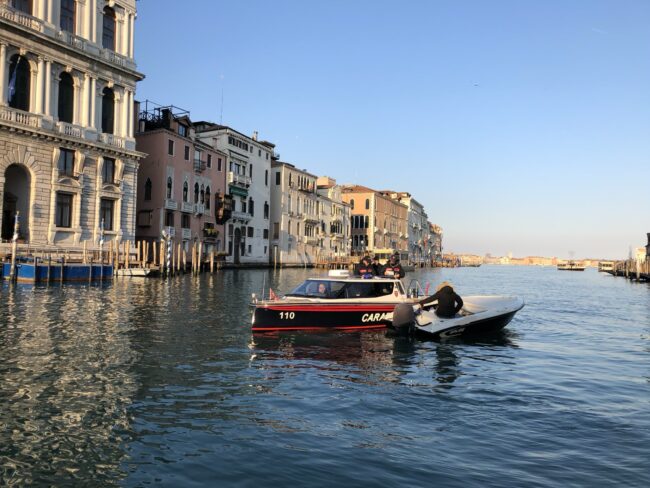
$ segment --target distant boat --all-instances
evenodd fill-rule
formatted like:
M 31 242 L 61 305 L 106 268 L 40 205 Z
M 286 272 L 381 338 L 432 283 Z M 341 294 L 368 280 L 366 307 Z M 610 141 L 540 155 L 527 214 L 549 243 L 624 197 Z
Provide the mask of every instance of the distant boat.
M 579 271 L 584 271 L 586 267 L 571 260 L 566 262 L 560 263 L 558 263 L 557 268 L 558 270 Z

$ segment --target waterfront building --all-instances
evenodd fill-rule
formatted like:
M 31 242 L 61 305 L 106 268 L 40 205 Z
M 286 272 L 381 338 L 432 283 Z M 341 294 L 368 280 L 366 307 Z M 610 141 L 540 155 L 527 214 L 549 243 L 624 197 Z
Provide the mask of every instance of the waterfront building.
M 417 266 L 422 266 L 426 265 L 428 261 L 426 251 L 427 235 L 429 230 L 428 223 L 428 218 L 423 206 L 408 192 L 397 192 L 387 191 L 383 193 L 389 196 L 393 199 L 407 206 L 407 240 L 408 256 L 409 264 Z
M 224 237 L 226 262 L 234 264 L 257 265 L 268 265 L 270 257 L 269 232 L 271 191 L 271 163 L 274 156 L 274 144 L 267 141 L 259 141 L 256 131 L 251 138 L 229 127 L 209 122 L 202 121 L 194 124 L 197 139 L 227 155 L 228 163 L 226 178 L 227 205 L 233 205 L 228 210 L 225 220 Z
M 336 184 L 336 179 L 325 176 L 318 178 L 316 182 L 317 192 L 321 201 L 321 218 L 324 225 L 325 233 L 325 238 L 323 242 L 323 247 L 325 255 L 331 259 L 350 255 L 351 233 L 350 205 L 344 202 L 342 196 L 342 187 Z
M 407 253 L 408 245 L 406 234 L 408 213 L 407 206 L 393 199 L 387 194 L 359 185 L 349 185 L 343 187 L 342 195 L 343 201 L 350 205 L 351 221 L 351 235 L 352 239 L 351 250 L 353 254 L 358 255 L 389 249 L 403 253 Z
M 438 263 L 442 261 L 443 251 L 442 241 L 443 237 L 443 233 L 442 228 L 438 225 L 428 222 L 430 236 L 429 240 L 429 244 L 428 253 L 431 263 Z
M 289 163 L 278 161 L 272 161 L 271 216 L 271 242 L 272 248 L 271 263 L 275 265 L 314 265 L 322 255 L 325 230 L 321 217 L 321 208 L 322 200 L 316 192 L 316 176 Z
M 184 251 L 189 251 L 193 243 L 203 242 L 202 249 L 206 253 L 213 251 L 219 252 L 224 250 L 223 223 L 217 216 L 217 210 L 223 206 L 226 184 L 227 154 L 197 139 L 189 112 L 173 106 L 160 106 L 147 101 L 140 108 L 136 135 L 137 149 L 149 155 L 141 161 L 138 173 L 137 221 L 136 238 L 153 242 L 160 240 L 163 229 L 175 243 L 182 243 Z
M 136 0 L 105 1 L 101 0 L 5 0 L 0 3 L 0 226 L 3 240 L 11 239 L 16 211 L 20 212 L 19 240 L 35 248 L 47 246 L 70 249 L 96 246 L 100 240 L 133 240 L 135 236 L 136 185 L 138 162 L 144 155 L 135 150 L 133 106 L 136 82 L 142 79 L 133 58 Z

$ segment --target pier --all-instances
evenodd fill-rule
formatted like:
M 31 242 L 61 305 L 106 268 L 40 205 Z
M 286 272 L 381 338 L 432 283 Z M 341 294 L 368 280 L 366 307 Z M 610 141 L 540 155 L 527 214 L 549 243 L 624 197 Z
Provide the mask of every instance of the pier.
M 636 281 L 650 281 L 650 260 L 646 259 L 644 262 L 633 259 L 629 259 L 624 261 L 614 261 L 611 266 L 610 270 L 608 265 L 606 269 L 602 269 L 603 272 L 606 272 L 614 276 L 620 276 Z

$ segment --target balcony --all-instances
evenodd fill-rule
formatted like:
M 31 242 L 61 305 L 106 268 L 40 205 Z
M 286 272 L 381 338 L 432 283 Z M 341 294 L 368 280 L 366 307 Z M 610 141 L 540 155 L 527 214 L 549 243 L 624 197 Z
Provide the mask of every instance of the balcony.
M 0 17 L 12 22 L 14 22 L 23 26 L 41 33 L 44 32 L 44 23 L 43 21 L 28 14 L 15 9 L 5 4 L 0 4 Z
M 194 211 L 196 215 L 204 215 L 205 213 L 205 206 L 204 204 L 196 203 L 198 204 L 194 204 Z
M 175 237 L 175 227 L 171 226 L 167 226 L 163 228 L 163 231 L 170 237 Z
M 198 173 L 203 172 L 206 168 L 206 163 L 201 161 L 200 159 L 194 159 L 194 171 Z
M 182 228 L 182 234 L 181 236 L 183 240 L 190 240 L 192 236 L 192 233 L 190 228 Z
M 194 204 L 190 202 L 186 202 L 184 201 L 182 202 L 181 203 L 181 212 L 188 213 L 193 213 L 194 211 Z
M 251 215 L 245 212 L 237 211 L 233 211 L 231 215 L 231 218 L 236 220 L 240 220 L 246 222 L 250 221 L 251 217 Z
M 228 184 L 232 184 L 247 188 L 251 185 L 251 178 L 247 176 L 237 174 L 229 170 L 228 175 Z
M 43 128 L 43 117 L 40 115 L 31 113 L 5 106 L 0 106 L 0 120 L 6 122 L 10 122 L 35 128 Z
M 99 133 L 99 141 L 106 144 L 116 147 L 120 149 L 125 149 L 126 145 L 126 139 L 122 137 L 113 134 L 103 133 Z
M 60 121 L 56 125 L 56 130 L 61 134 L 68 136 L 79 138 L 84 138 L 84 129 L 80 126 Z
M 58 31 L 56 37 L 63 42 L 67 44 L 76 50 L 81 51 L 87 51 L 86 45 L 88 41 L 81 37 L 66 31 Z
M 176 210 L 178 209 L 178 205 L 176 201 L 171 199 L 165 199 L 165 201 L 164 208 L 167 210 Z
M 314 246 L 319 246 L 319 240 L 318 238 L 308 237 L 304 240 L 307 245 Z

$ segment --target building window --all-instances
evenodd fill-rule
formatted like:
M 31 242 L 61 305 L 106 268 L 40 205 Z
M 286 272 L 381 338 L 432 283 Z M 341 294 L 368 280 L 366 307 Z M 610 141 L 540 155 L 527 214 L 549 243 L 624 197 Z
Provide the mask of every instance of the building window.
M 279 224 L 278 222 L 274 222 L 273 227 L 273 239 L 279 239 Z
M 181 217 L 181 227 L 187 229 L 191 228 L 190 227 L 190 215 L 188 214 L 182 214 Z
M 29 111 L 30 105 L 30 71 L 29 64 L 26 58 L 22 56 L 15 55 L 10 63 L 9 72 L 8 98 L 10 107 L 25 111 Z
M 58 109 L 58 117 L 60 121 L 71 123 L 73 122 L 74 97 L 74 89 L 72 76 L 66 72 L 62 72 L 59 78 Z
M 241 201 L 241 211 L 244 213 L 248 212 L 247 211 L 247 206 L 246 201 L 247 200 L 243 199 Z
M 187 161 L 189 161 L 190 157 L 190 147 L 186 145 L 184 149 L 184 159 Z
M 354 209 L 354 199 L 351 199 L 350 201 L 351 209 Z
M 187 127 L 181 124 L 178 124 L 178 134 L 183 137 L 187 137 Z
M 269 236 L 269 230 L 267 229 L 263 229 L 263 238 L 267 240 L 268 240 Z
M 103 11 L 103 21 L 102 40 L 102 44 L 103 48 L 109 49 L 115 51 L 115 28 L 116 22 L 115 11 L 109 7 L 105 7 Z
M 199 186 L 197 181 L 194 186 L 194 203 L 197 204 L 198 204 L 199 198 Z
M 281 172 L 279 171 L 278 170 L 275 174 L 276 177 L 275 180 L 276 185 L 280 185 L 281 181 Z
M 113 230 L 113 220 L 114 200 L 108 199 L 101 199 L 100 208 L 100 218 L 104 223 L 104 230 Z
M 186 180 L 183 185 L 183 194 L 182 199 L 183 197 L 183 202 L 188 202 L 188 183 Z
M 102 132 L 110 134 L 114 134 L 114 102 L 115 104 L 114 94 L 113 90 L 107 87 L 103 89 L 102 104 Z
M 172 197 L 173 181 L 171 177 L 168 177 L 167 182 L 167 199 L 171 199 Z
M 110 184 L 114 183 L 115 169 L 115 160 L 110 158 L 104 158 L 104 161 L 102 169 L 102 175 L 104 183 L 110 183 Z
M 174 212 L 172 211 L 167 211 L 165 217 L 165 226 L 172 227 L 174 226 Z
M 211 200 L 211 190 L 210 186 L 207 186 L 206 188 L 205 199 L 204 201 L 206 209 L 209 210 L 210 210 Z
M 32 5 L 33 1 L 31 0 L 11 0 L 11 4 L 13 8 L 27 14 L 32 15 Z
M 168 141 L 168 155 L 174 155 L 174 141 L 170 139 Z
M 152 183 L 149 177 L 147 180 L 145 184 L 144 193 L 144 200 L 147 201 L 151 200 L 152 196 Z
M 365 201 L 365 208 L 368 209 L 370 208 L 370 201 L 371 200 L 367 199 Z
M 204 204 L 205 200 L 205 189 L 203 184 L 201 185 L 199 201 L 202 204 Z
M 252 238 L 254 237 L 254 228 L 249 226 L 247 229 L 247 237 Z M 250 250 L 249 251 L 250 253 Z
M 61 30 L 69 32 L 73 34 L 75 33 L 75 20 L 76 0 L 61 0 L 60 17 L 60 26 Z
M 264 218 L 267 219 L 269 218 L 269 212 L 270 208 L 268 202 L 265 202 L 264 207 Z
M 218 158 L 217 163 L 217 169 L 218 171 L 222 171 L 222 159 L 220 158 Z
M 60 150 L 59 165 L 59 174 L 67 176 L 73 176 L 74 172 L 74 161 L 75 151 L 70 150 L 61 148 Z
M 212 168 L 212 155 L 208 154 L 207 157 L 207 168 Z
M 265 170 L 265 185 L 268 186 L 268 181 L 269 171 L 267 170 Z
M 57 193 L 56 198 L 56 226 L 64 228 L 70 228 L 72 221 L 72 207 L 73 195 L 65 193 Z
M 249 212 L 251 216 L 254 216 L 254 201 L 251 196 L 251 198 L 249 198 Z
M 249 167 L 249 176 L 252 180 L 252 176 L 253 170 L 252 163 Z

